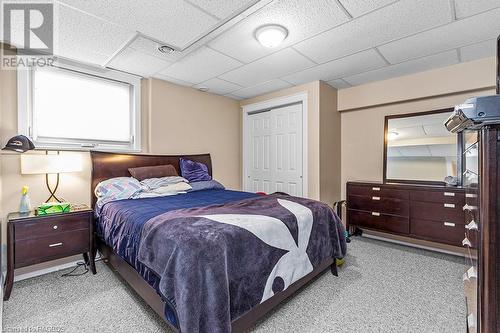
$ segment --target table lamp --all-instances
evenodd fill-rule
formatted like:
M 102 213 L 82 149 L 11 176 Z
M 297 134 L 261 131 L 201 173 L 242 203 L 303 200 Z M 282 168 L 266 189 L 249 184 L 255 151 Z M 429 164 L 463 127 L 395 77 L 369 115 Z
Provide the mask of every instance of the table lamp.
M 56 195 L 57 187 L 58 189 L 60 179 L 59 174 L 62 173 L 77 172 L 82 171 L 82 160 L 80 155 L 74 154 L 47 154 L 43 155 L 39 154 L 25 154 L 21 155 L 21 174 L 45 174 L 46 184 L 49 191 L 50 195 L 46 202 L 50 201 L 53 199 L 58 202 L 62 202 Z M 49 174 L 56 174 L 56 185 L 52 189 L 49 182 Z

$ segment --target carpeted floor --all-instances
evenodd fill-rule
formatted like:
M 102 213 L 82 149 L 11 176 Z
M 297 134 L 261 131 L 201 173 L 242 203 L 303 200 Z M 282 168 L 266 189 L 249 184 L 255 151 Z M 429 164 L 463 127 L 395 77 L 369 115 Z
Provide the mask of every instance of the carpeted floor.
M 452 333 L 465 332 L 465 310 L 462 284 L 463 258 L 357 237 L 349 244 L 347 262 L 339 271 L 339 277 L 332 276 L 328 271 L 276 309 L 253 328 L 257 332 L 426 332 Z M 4 306 L 3 323 L 5 332 L 29 331 L 28 327 L 54 327 L 52 331 L 77 332 L 170 332 L 162 320 L 114 273 L 100 262 L 97 275 L 85 275 L 77 277 L 61 277 L 61 271 L 15 283 L 11 298 Z

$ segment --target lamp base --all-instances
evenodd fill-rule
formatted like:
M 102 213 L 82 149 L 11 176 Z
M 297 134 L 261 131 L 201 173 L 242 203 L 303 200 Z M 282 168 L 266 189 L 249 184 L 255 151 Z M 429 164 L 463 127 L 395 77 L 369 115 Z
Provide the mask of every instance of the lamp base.
M 58 172 L 56 178 L 56 183 L 54 188 L 53 190 L 50 186 L 49 179 L 49 174 L 46 174 L 46 185 L 48 189 L 50 194 L 49 198 L 44 202 L 47 203 L 53 200 L 60 203 L 62 202 L 55 194 L 59 185 L 59 183 L 60 177 Z

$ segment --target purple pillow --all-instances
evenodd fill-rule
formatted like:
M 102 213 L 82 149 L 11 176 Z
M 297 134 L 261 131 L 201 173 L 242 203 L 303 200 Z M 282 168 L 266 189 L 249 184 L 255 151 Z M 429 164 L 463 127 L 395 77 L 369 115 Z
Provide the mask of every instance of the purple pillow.
M 208 168 L 205 164 L 182 158 L 180 158 L 180 168 L 182 177 L 186 178 L 190 182 L 207 181 L 212 179 L 208 172 Z

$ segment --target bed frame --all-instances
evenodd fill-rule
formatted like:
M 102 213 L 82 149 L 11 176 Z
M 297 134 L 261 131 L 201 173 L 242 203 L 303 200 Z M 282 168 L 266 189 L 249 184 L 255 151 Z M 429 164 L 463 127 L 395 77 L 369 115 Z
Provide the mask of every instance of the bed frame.
M 114 177 L 129 177 L 128 168 L 135 167 L 172 164 L 180 174 L 179 160 L 182 157 L 206 164 L 212 176 L 212 167 L 210 154 L 188 155 L 151 155 L 125 154 L 102 152 L 91 152 L 92 171 L 91 180 L 91 196 L 92 208 L 97 201 L 93 191 L 99 182 Z M 95 236 L 95 241 L 104 261 L 123 278 L 166 323 L 175 333 L 180 331 L 164 318 L 164 303 L 154 288 L 150 286 L 130 264 L 114 253 L 112 249 Z M 332 273 L 337 277 L 337 267 L 334 259 L 330 258 L 318 266 L 312 272 L 295 282 L 286 289 L 276 294 L 264 302 L 258 305 L 237 319 L 232 322 L 232 332 L 242 332 L 253 326 L 256 322 L 276 306 L 330 267 Z

